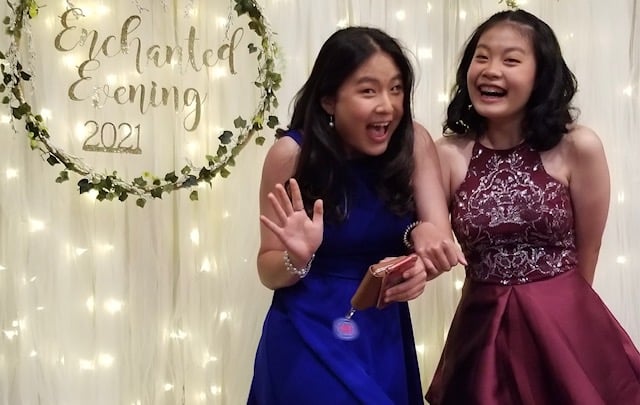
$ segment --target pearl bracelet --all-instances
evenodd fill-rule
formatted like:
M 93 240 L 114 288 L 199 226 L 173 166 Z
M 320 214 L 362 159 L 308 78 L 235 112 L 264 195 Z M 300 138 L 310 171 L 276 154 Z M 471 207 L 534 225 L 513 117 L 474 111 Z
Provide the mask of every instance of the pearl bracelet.
M 295 267 L 291 262 L 288 251 L 285 250 L 283 255 L 285 267 L 288 272 L 292 274 L 297 276 L 302 279 L 307 275 L 310 269 L 312 263 L 315 257 L 315 252 L 311 257 L 305 266 L 299 269 Z
M 410 232 L 423 222 L 418 220 L 413 222 L 408 225 L 404 232 L 403 237 L 403 242 L 406 247 L 411 250 L 414 247 L 412 242 L 410 239 Z

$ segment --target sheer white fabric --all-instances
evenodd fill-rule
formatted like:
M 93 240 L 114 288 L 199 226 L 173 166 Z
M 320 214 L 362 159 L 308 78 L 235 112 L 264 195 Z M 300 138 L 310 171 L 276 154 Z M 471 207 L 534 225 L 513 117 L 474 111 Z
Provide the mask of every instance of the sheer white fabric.
M 33 404 L 235 404 L 245 402 L 252 373 L 253 356 L 271 293 L 258 282 L 254 261 L 258 244 L 258 188 L 263 158 L 273 138 L 268 130 L 265 146 L 249 145 L 242 153 L 229 178 L 215 180 L 212 188 L 199 188 L 200 201 L 191 203 L 185 190 L 148 203 L 142 210 L 133 202 L 98 202 L 77 193 L 75 177 L 60 186 L 53 181 L 59 172 L 29 150 L 22 124 L 1 120 L 0 127 L 0 405 Z M 640 6 L 636 0 L 603 1 L 531 0 L 519 3 L 548 22 L 559 36 L 567 61 L 578 77 L 580 89 L 576 102 L 581 111 L 581 122 L 599 132 L 605 145 L 612 175 L 611 209 L 594 286 L 635 342 L 640 345 L 640 281 L 638 247 L 640 191 L 640 120 Z M 448 93 L 463 42 L 480 20 L 505 7 L 496 0 L 266 0 L 261 3 L 282 48 L 283 83 L 277 115 L 284 124 L 289 118 L 289 102 L 306 78 L 320 45 L 337 27 L 360 24 L 379 26 L 402 41 L 413 56 L 419 81 L 415 93 L 415 117 L 438 138 Z M 141 157 L 83 152 L 73 134 L 75 103 L 56 103 L 54 95 L 66 95 L 69 84 L 59 79 L 61 53 L 51 52 L 53 38 L 34 41 L 27 65 L 41 72 L 28 96 L 36 110 L 49 109 L 55 142 L 93 165 L 139 175 L 142 170 L 164 173 L 204 154 L 215 152 L 217 135 L 198 137 L 200 149 L 195 155 L 188 146 L 189 138 L 173 136 L 183 124 L 178 114 L 148 114 L 139 118 L 153 132 Z M 430 383 L 458 297 L 463 271 L 458 268 L 429 284 L 423 296 L 411 303 L 424 387 Z M 153 43 L 170 43 L 183 28 L 185 8 L 199 7 L 198 28 L 217 17 L 227 18 L 230 5 L 225 1 L 132 1 L 107 2 L 99 0 L 73 3 L 115 7 L 99 30 L 115 33 L 133 5 L 167 8 L 167 20 L 153 21 Z M 240 108 L 255 104 L 257 91 L 220 84 L 219 90 L 209 92 L 206 125 L 229 126 Z M 184 74 L 180 88 L 213 86 L 216 78 Z M 32 25 L 51 25 L 44 8 Z M 123 70 L 117 64 L 103 69 Z M 5 106 L 0 115 L 9 116 Z M 4 51 L 8 38 L 2 37 Z

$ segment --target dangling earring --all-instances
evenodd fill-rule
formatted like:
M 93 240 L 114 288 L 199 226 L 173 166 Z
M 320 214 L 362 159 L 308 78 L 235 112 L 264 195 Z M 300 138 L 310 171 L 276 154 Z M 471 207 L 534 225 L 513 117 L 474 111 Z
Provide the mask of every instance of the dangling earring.
M 469 111 L 473 108 L 473 104 L 470 103 L 467 107 L 467 111 L 468 109 Z
M 465 129 L 465 133 L 469 131 L 469 127 L 463 120 L 459 120 L 455 123 L 461 126 Z
M 334 128 L 335 124 L 334 123 L 334 117 L 335 116 L 331 115 L 329 117 L 329 126 L 330 128 Z

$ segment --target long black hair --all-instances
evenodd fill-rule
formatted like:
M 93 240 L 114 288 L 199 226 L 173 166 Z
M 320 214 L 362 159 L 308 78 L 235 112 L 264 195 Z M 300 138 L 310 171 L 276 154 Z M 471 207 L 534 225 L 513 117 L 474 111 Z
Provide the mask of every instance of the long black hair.
M 294 176 L 300 185 L 305 206 L 308 210 L 316 199 L 323 199 L 326 214 L 329 219 L 342 220 L 348 214 L 345 210 L 348 180 L 346 167 L 347 157 L 341 138 L 329 124 L 329 114 L 322 108 L 321 100 L 328 97 L 335 97 L 341 85 L 369 58 L 377 52 L 383 52 L 390 56 L 400 72 L 404 91 L 403 105 L 404 111 L 398 126 L 390 140 L 387 150 L 380 156 L 375 158 L 379 173 L 376 190 L 390 209 L 399 214 L 410 212 L 414 209 L 411 186 L 411 179 L 414 167 L 413 150 L 412 92 L 414 76 L 411 64 L 397 41 L 379 29 L 367 27 L 349 27 L 337 31 L 329 37 L 320 50 L 309 77 L 294 99 L 294 108 L 289 128 L 301 131 L 303 140 Z
M 534 87 L 525 108 L 525 116 L 522 123 L 523 136 L 526 142 L 536 150 L 549 150 L 559 143 L 563 135 L 568 132 L 568 125 L 574 121 L 571 102 L 577 90 L 577 80 L 564 61 L 559 43 L 553 31 L 545 22 L 528 12 L 519 9 L 498 12 L 478 26 L 467 42 L 456 75 L 456 82 L 452 91 L 453 96 L 447 110 L 447 117 L 443 127 L 445 134 L 471 135 L 480 136 L 486 129 L 486 119 L 478 114 L 472 106 L 467 85 L 467 73 L 480 38 L 486 31 L 501 23 L 511 23 L 515 27 L 521 27 L 522 34 L 528 37 L 535 52 L 536 70 Z

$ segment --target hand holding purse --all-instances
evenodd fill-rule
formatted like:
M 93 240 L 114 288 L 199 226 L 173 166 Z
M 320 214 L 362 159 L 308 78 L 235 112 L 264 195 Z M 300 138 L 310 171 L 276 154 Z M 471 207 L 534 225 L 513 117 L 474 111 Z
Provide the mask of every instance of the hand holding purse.
M 359 334 L 359 328 L 352 318 L 356 311 L 370 308 L 376 306 L 379 310 L 385 307 L 384 294 L 387 289 L 403 281 L 402 272 L 408 268 L 414 265 L 418 257 L 415 255 L 402 256 L 370 266 L 354 295 L 351 297 L 351 308 L 348 313 L 344 317 L 334 320 L 333 325 L 333 331 L 335 336 L 339 339 L 348 341 L 356 339 Z
M 401 256 L 388 261 L 381 262 L 370 266 L 354 295 L 351 297 L 351 305 L 353 310 L 363 310 L 374 306 L 380 309 L 384 308 L 384 294 L 387 289 L 402 282 L 403 281 L 402 272 L 414 265 L 417 260 L 417 256 L 412 255 Z

